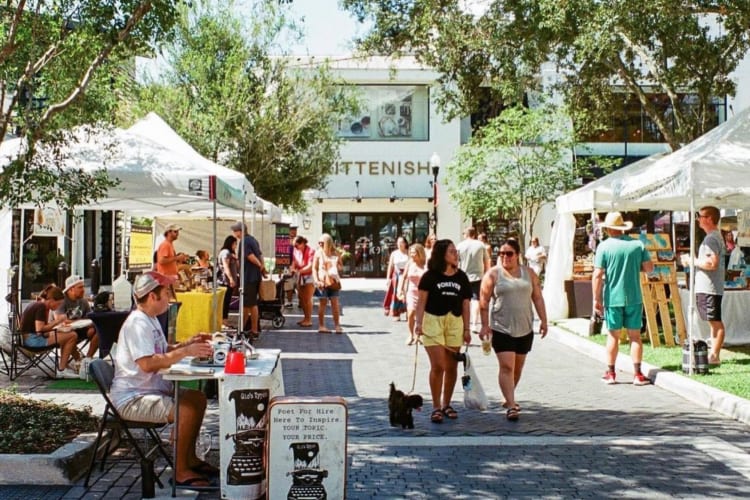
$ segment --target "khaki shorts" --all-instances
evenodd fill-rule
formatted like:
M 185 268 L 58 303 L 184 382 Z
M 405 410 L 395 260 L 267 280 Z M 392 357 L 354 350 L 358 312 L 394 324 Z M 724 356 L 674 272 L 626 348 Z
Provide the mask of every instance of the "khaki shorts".
M 167 423 L 173 414 L 174 406 L 174 398 L 163 394 L 148 394 L 146 395 L 138 396 L 128 402 L 120 408 L 118 410 L 123 419 L 141 422 L 162 423 Z
M 425 347 L 440 345 L 450 347 L 460 347 L 463 343 L 463 331 L 464 327 L 463 318 L 449 313 L 442 316 L 436 316 L 425 312 L 423 317 L 422 328 L 423 334 L 421 338 L 422 343 Z

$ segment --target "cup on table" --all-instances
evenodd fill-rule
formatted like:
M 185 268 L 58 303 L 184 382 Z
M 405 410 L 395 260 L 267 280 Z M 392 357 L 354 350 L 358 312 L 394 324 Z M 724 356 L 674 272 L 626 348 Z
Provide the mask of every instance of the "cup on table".
M 243 353 L 238 351 L 232 351 L 227 354 L 224 373 L 229 374 L 245 374 L 245 357 Z

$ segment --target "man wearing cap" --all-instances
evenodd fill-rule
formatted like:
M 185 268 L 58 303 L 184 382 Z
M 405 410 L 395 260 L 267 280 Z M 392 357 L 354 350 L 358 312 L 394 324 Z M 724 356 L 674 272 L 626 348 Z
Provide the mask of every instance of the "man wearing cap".
M 137 276 L 133 290 L 137 308 L 130 314 L 120 330 L 117 349 L 114 356 L 115 373 L 110 393 L 114 405 L 125 419 L 144 422 L 174 423 L 174 393 L 172 383 L 163 379 L 158 370 L 166 369 L 187 356 L 208 357 L 212 355 L 212 348 L 206 334 L 199 334 L 184 342 L 169 346 L 156 316 L 168 311 L 169 303 L 168 287 L 173 283 L 174 279 L 153 271 Z M 210 486 L 207 475 L 216 475 L 217 469 L 196 457 L 195 446 L 206 408 L 206 396 L 199 391 L 186 389 L 180 392 L 175 461 L 175 479 L 180 486 Z
M 242 329 L 254 336 L 259 335 L 259 322 L 258 299 L 259 288 L 262 277 L 267 275 L 259 243 L 253 236 L 247 233 L 247 227 L 241 222 L 236 222 L 230 227 L 235 237 L 242 242 L 242 251 L 245 261 L 243 282 L 244 286 L 243 297 L 243 302 Z M 247 325 L 248 315 L 250 318 L 250 323 L 249 331 Z
M 653 266 L 649 254 L 640 240 L 630 238 L 624 233 L 632 228 L 632 221 L 624 222 L 620 212 L 609 212 L 601 225 L 610 237 L 597 246 L 592 281 L 592 288 L 595 314 L 603 315 L 609 332 L 606 349 L 608 368 L 601 380 L 607 384 L 616 384 L 615 366 L 619 345 L 619 334 L 622 329 L 626 328 L 631 344 L 631 355 L 634 365 L 634 373 L 633 384 L 639 386 L 650 384 L 650 380 L 641 373 L 641 364 L 643 347 L 640 333 L 642 322 L 643 302 L 640 283 L 640 272 L 652 272 Z
M 76 320 L 84 318 L 92 311 L 88 301 L 85 297 L 85 289 L 83 277 L 76 275 L 72 275 L 66 279 L 64 292 L 64 299 L 62 305 L 54 312 L 55 320 L 64 317 L 70 320 Z M 81 328 L 75 331 L 78 335 L 78 342 L 88 338 L 89 342 L 86 358 L 92 358 L 98 349 L 99 341 L 95 328 L 93 325 Z
M 179 238 L 179 231 L 183 229 L 178 224 L 170 224 L 165 228 L 164 239 L 157 249 L 156 262 L 156 271 L 164 275 L 171 277 L 177 277 L 178 273 L 178 265 L 186 262 L 189 256 L 184 253 L 176 253 L 173 242 Z

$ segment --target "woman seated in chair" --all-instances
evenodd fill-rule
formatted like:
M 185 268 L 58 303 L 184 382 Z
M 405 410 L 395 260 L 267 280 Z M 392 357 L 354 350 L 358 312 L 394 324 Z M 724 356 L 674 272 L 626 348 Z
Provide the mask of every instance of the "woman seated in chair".
M 60 326 L 69 321 L 66 316 L 50 321 L 50 312 L 58 309 L 64 301 L 64 295 L 61 289 L 54 285 L 48 285 L 39 296 L 39 300 L 31 304 L 24 310 L 20 320 L 20 331 L 23 336 L 24 346 L 31 348 L 41 348 L 57 344 L 61 350 L 58 369 L 58 378 L 80 378 L 75 364 L 80 360 L 74 359 L 80 355 L 76 349 L 77 335 L 75 331 L 62 332 L 56 330 Z

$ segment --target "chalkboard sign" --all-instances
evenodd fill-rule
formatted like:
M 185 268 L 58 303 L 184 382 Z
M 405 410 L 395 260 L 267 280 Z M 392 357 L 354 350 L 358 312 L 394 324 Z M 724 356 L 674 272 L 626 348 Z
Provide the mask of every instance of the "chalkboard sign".
M 290 230 L 290 226 L 287 224 L 276 224 L 275 245 L 275 254 L 276 264 L 275 269 L 280 272 L 291 265 L 292 244 L 289 238 Z

